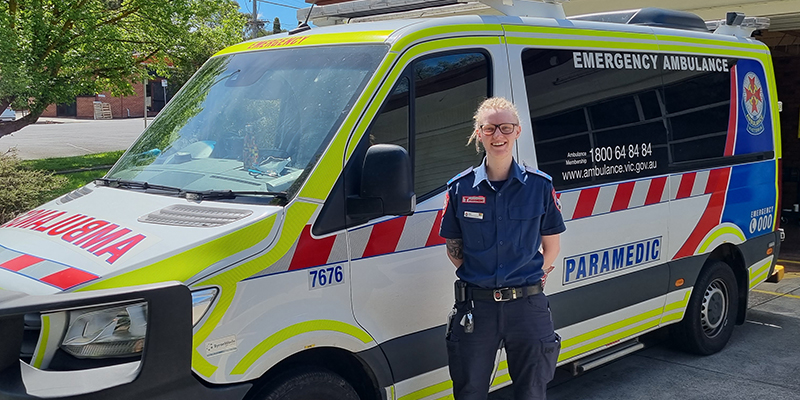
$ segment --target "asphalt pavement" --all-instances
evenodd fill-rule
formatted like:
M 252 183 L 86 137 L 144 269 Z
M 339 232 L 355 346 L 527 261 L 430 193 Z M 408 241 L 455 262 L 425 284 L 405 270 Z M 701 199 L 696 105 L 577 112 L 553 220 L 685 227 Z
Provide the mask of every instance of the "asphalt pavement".
M 0 152 L 4 152 L 11 148 L 16 148 L 18 156 L 23 159 L 38 159 L 42 158 L 75 156 L 127 149 L 144 130 L 144 122 L 142 118 L 103 120 L 88 120 L 57 118 L 40 118 L 39 122 L 25 127 L 13 134 L 0 137 Z M 153 121 L 149 119 L 148 124 Z
M 788 272 L 780 283 L 761 283 L 751 293 L 745 325 L 736 326 L 731 339 L 726 348 L 714 355 L 703 357 L 687 354 L 671 348 L 664 336 L 652 346 L 576 377 L 559 368 L 556 379 L 548 391 L 548 400 L 608 400 L 631 399 L 664 400 L 751 400 L 756 399 L 787 400 L 800 399 L 800 306 L 800 272 Z M 490 400 L 512 400 L 513 394 L 510 386 L 489 395 Z

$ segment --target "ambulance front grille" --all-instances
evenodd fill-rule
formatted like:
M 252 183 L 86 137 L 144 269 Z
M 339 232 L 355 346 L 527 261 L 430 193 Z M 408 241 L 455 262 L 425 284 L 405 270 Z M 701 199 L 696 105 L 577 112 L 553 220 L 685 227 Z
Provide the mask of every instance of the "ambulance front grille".
M 138 219 L 139 222 L 165 225 L 192 227 L 217 227 L 237 221 L 251 215 L 252 211 L 248 210 L 221 208 L 196 206 L 190 205 L 173 205 L 143 216 Z
M 85 186 L 71 192 L 59 199 L 59 203 L 63 204 L 88 194 L 92 192 L 92 190 Z

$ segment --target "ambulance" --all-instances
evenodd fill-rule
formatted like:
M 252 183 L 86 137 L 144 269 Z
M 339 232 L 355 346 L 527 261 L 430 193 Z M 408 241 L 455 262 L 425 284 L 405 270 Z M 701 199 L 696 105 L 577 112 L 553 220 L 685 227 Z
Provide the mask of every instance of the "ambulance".
M 779 228 L 781 151 L 775 79 L 769 49 L 750 35 L 767 22 L 731 12 L 724 20 L 707 23 L 692 13 L 647 9 L 566 18 L 559 1 L 487 0 L 480 3 L 443 2 L 435 18 L 399 19 L 377 13 L 371 2 L 314 8 L 316 27 L 255 39 L 225 49 L 209 59 L 103 178 L 4 223 L 0 235 L 0 399 L 55 398 L 108 399 L 266 399 L 407 400 L 452 398 L 445 344 L 445 319 L 453 303 L 454 270 L 438 234 L 447 180 L 483 159 L 467 142 L 476 105 L 491 95 L 511 98 L 520 110 L 522 133 L 515 147 L 516 160 L 551 175 L 567 226 L 560 254 L 546 284 L 556 330 L 563 339 L 559 365 L 579 373 L 642 348 L 641 336 L 666 327 L 678 344 L 699 355 L 722 351 L 735 325 L 744 323 L 749 290 L 772 274 L 781 241 Z M 494 389 L 511 384 L 504 353 L 500 350 L 491 382 Z M 543 210 L 521 205 L 499 217 L 538 219 Z M 457 7 L 480 7 L 487 15 L 455 15 Z

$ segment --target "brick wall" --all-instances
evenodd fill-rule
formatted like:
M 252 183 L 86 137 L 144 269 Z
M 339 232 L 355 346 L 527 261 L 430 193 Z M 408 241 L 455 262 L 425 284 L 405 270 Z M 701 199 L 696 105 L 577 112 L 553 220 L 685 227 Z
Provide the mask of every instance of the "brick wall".
M 125 118 L 143 118 L 144 98 L 146 92 L 142 82 L 136 82 L 132 85 L 135 92 L 133 96 L 112 96 L 110 92 L 104 92 L 94 96 L 79 97 L 76 99 L 77 103 L 77 118 L 84 119 L 94 119 L 94 113 L 93 102 L 98 101 L 111 104 L 112 115 L 114 119 Z M 55 104 L 50 104 L 41 117 L 57 117 L 57 109 Z M 153 117 L 159 114 L 155 111 L 148 111 L 148 116 Z M 147 84 L 160 84 L 161 78 Z
M 79 97 L 76 99 L 76 103 L 77 108 L 76 117 L 82 119 L 94 119 L 94 109 L 93 102 L 95 101 L 95 97 Z
M 46 109 L 41 115 L 41 117 L 56 117 L 57 115 L 57 108 L 55 104 L 50 104 Z
M 120 98 L 119 107 L 119 113 L 120 117 L 127 116 L 130 109 L 130 117 L 143 117 L 144 113 L 144 103 L 145 89 L 142 82 L 136 82 L 132 84 L 136 94 L 132 96 L 127 96 L 123 98 Z M 114 108 L 112 104 L 112 112 Z M 118 116 L 115 113 L 115 118 Z

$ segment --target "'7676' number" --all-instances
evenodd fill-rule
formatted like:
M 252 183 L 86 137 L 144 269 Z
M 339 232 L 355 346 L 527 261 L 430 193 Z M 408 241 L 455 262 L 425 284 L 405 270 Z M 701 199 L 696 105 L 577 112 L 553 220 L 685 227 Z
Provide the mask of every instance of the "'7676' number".
M 313 289 L 341 284 L 344 283 L 344 272 L 342 266 L 340 265 L 334 267 L 334 266 L 312 270 L 309 271 L 309 288 Z

